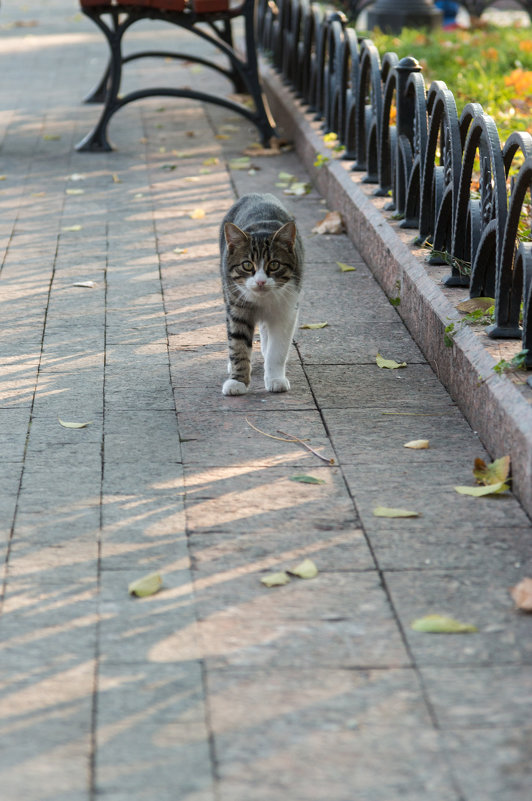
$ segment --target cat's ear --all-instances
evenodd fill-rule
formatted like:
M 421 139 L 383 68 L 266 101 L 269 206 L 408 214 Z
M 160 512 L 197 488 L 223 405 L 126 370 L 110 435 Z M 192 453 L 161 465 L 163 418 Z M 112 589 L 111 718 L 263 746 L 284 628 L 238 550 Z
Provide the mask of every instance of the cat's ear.
M 292 251 L 294 247 L 297 232 L 295 222 L 290 220 L 274 233 L 272 242 L 275 242 L 284 246 L 290 251 Z
M 249 243 L 249 239 L 248 235 L 232 222 L 226 222 L 224 226 L 224 234 L 226 243 L 230 252 L 231 252 L 238 246 L 246 245 Z

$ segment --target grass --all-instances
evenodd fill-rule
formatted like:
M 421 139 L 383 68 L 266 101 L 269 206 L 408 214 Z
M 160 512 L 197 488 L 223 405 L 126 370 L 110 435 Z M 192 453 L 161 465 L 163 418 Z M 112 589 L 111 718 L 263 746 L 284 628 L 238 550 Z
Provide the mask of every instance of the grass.
M 422 64 L 425 83 L 428 88 L 433 80 L 443 80 L 455 97 L 459 115 L 468 102 L 476 101 L 482 105 L 485 112 L 494 118 L 503 144 L 512 131 L 532 130 L 532 39 L 530 27 L 501 27 L 486 25 L 478 28 L 448 31 L 444 30 L 428 31 L 404 29 L 399 37 L 385 34 L 377 30 L 371 32 L 370 37 L 382 56 L 387 52 L 396 52 L 400 59 L 411 54 Z

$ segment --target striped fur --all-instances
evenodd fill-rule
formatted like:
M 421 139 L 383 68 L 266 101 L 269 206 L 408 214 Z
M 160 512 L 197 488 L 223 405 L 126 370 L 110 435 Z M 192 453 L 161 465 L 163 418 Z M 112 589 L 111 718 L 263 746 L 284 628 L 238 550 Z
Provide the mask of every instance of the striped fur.
M 247 194 L 238 200 L 223 220 L 220 233 L 221 267 L 222 284 L 225 302 L 229 355 L 228 371 L 230 376 L 223 385 L 223 394 L 244 394 L 249 386 L 251 374 L 251 353 L 255 326 L 260 325 L 261 347 L 264 358 L 264 376 L 266 388 L 270 391 L 286 391 L 290 386 L 285 374 L 285 366 L 296 321 L 303 266 L 303 248 L 293 220 L 282 204 L 272 195 Z

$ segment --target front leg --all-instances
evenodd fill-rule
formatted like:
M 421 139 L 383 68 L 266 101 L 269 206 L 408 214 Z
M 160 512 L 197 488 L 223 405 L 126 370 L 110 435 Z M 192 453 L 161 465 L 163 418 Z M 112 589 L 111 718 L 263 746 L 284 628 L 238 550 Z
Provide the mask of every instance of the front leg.
M 266 390 L 273 392 L 284 392 L 290 390 L 290 383 L 285 374 L 286 364 L 296 322 L 297 316 L 297 308 L 286 311 L 284 319 L 280 321 L 269 322 L 267 326 L 268 332 L 266 353 L 265 353 L 264 378 Z
M 236 313 L 230 311 L 226 317 L 229 351 L 229 359 L 228 370 L 231 376 L 224 382 L 222 390 L 224 395 L 241 395 L 246 393 L 249 386 L 251 374 L 251 355 L 254 329 L 254 325 Z

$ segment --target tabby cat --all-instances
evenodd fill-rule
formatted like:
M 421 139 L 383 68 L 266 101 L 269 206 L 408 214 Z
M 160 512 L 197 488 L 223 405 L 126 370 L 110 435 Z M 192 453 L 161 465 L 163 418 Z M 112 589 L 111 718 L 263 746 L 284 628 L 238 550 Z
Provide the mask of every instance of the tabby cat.
M 223 384 L 222 392 L 226 395 L 240 395 L 247 392 L 251 375 L 251 353 L 255 326 L 259 324 L 261 348 L 264 359 L 264 378 L 266 390 L 273 392 L 285 392 L 291 388 L 284 372 L 297 317 L 303 262 L 303 247 L 293 219 L 278 199 L 274 195 L 252 193 L 243 196 L 233 205 L 223 220 L 220 233 L 221 271 L 225 303 L 229 351 L 228 371 L 231 376 Z

